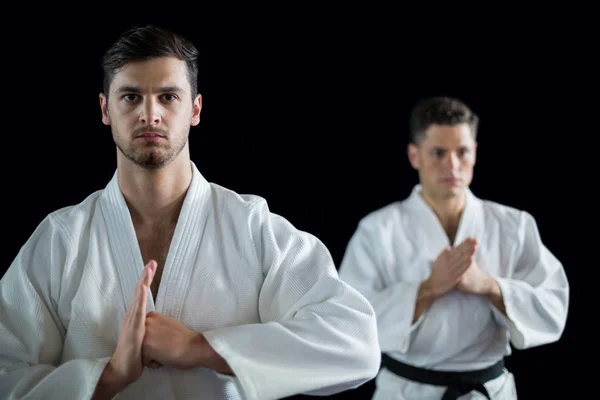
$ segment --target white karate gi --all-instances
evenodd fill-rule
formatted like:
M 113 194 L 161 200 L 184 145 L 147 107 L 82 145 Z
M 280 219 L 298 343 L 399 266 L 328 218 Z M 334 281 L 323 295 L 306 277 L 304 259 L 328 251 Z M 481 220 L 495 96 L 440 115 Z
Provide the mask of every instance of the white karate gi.
M 442 370 L 469 370 L 487 368 L 511 353 L 510 341 L 519 350 L 558 341 L 566 322 L 569 298 L 569 286 L 562 264 L 543 244 L 534 219 L 529 213 L 490 201 L 480 200 L 467 188 L 466 206 L 460 221 L 454 244 L 450 242 L 436 215 L 420 195 L 421 185 L 416 185 L 408 198 L 388 205 L 365 216 L 360 222 L 348 245 L 339 270 L 340 277 L 367 297 L 376 311 L 381 350 L 401 362 L 423 368 Z M 438 299 L 412 324 L 419 285 L 429 277 L 433 262 L 446 246 L 457 245 L 470 236 L 479 240 L 475 258 L 480 267 L 497 280 L 503 294 L 508 320 L 486 298 L 453 290 Z M 376 380 L 375 399 L 440 399 L 446 388 L 407 381 L 383 367 Z M 490 395 L 497 399 L 516 399 L 514 376 L 505 369 L 504 374 L 485 385 Z M 479 392 L 473 391 L 460 399 L 484 398 Z
M 177 319 L 196 332 L 202 332 L 215 350 L 228 362 L 236 377 L 220 374 L 205 368 L 181 371 L 165 367 L 144 370 L 142 377 L 118 395 L 116 399 L 275 399 L 300 393 L 325 395 L 357 387 L 376 376 L 380 358 L 374 309 L 363 296 L 340 280 L 327 248 L 314 236 L 296 229 L 285 219 L 269 211 L 266 201 L 256 196 L 238 194 L 205 180 L 192 162 L 193 178 L 181 210 L 156 299 L 149 292 L 148 309 Z M 92 194 L 81 203 L 58 210 L 44 219 L 20 251 L 0 282 L 0 397 L 15 399 L 89 399 L 104 367 L 115 350 L 121 323 L 144 265 L 129 212 L 119 187 L 116 173 L 105 189 Z

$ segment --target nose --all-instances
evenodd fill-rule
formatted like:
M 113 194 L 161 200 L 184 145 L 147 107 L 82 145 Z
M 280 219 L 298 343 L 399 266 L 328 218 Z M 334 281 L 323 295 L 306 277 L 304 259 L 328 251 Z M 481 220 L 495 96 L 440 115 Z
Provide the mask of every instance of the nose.
M 140 118 L 139 116 L 140 122 L 144 125 L 158 125 L 161 119 L 160 112 L 160 108 L 152 98 L 147 98 L 144 102 L 140 112 Z
M 454 152 L 449 152 L 448 154 L 447 161 L 447 165 L 450 170 L 453 170 L 458 169 L 460 162 L 458 155 Z

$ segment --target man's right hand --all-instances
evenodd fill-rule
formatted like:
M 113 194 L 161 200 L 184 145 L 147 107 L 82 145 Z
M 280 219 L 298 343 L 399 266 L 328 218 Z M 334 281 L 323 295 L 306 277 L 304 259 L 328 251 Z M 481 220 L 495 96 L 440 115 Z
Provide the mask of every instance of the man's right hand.
M 110 399 L 141 377 L 143 371 L 142 352 L 142 347 L 145 331 L 145 326 L 147 294 L 158 264 L 152 259 L 144 268 L 141 278 L 136 287 L 132 301 L 124 317 L 115 351 L 109 362 L 105 368 L 98 382 L 93 400 Z
M 455 287 L 460 277 L 468 268 L 471 264 L 477 247 L 477 241 L 473 238 L 468 238 L 455 248 L 445 248 L 438 256 L 433 264 L 432 271 L 429 278 L 420 285 L 413 317 L 414 323 L 432 303 L 436 298 L 441 296 Z

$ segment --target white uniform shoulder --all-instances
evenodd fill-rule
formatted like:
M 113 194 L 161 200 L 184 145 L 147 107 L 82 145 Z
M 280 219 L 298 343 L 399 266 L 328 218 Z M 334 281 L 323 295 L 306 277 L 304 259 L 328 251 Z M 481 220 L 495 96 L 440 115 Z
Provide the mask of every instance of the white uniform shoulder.
M 53 276 L 52 284 L 57 285 L 64 271 L 65 266 L 76 252 L 82 238 L 89 237 L 84 230 L 88 227 L 93 216 L 96 202 L 101 192 L 97 190 L 78 204 L 63 207 L 49 213 L 40 221 L 24 244 L 20 248 L 11 268 L 18 269 L 40 285 L 45 284 L 42 278 L 46 274 Z
M 263 209 L 268 211 L 268 205 L 265 198 L 254 194 L 241 194 L 233 190 L 211 182 L 210 185 L 212 202 L 213 202 L 219 212 L 219 217 L 232 217 L 235 219 L 243 219 L 251 217 L 255 213 L 257 209 Z
M 57 229 L 64 230 L 71 238 L 71 240 L 81 235 L 82 231 L 90 227 L 91 222 L 95 214 L 97 208 L 97 204 L 102 194 L 103 190 L 98 190 L 87 196 L 84 200 L 77 204 L 63 207 L 52 212 L 47 217 Z
M 370 212 L 360 219 L 357 227 L 363 229 L 383 228 L 396 225 L 396 226 L 408 215 L 407 204 L 407 200 L 400 200 L 388 204 L 380 208 Z
M 484 216 L 487 221 L 492 221 L 496 223 L 506 232 L 519 232 L 525 223 L 535 221 L 532 215 L 526 211 L 518 208 L 490 200 L 481 200 Z

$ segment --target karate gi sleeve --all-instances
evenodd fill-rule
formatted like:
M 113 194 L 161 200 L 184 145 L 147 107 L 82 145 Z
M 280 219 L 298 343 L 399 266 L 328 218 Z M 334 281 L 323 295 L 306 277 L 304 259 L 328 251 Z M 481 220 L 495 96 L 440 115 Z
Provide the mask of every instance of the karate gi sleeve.
M 238 379 L 247 399 L 277 399 L 301 393 L 324 396 L 355 388 L 375 377 L 380 367 L 380 355 L 374 311 L 367 300 L 357 291 L 339 279 L 329 250 L 314 236 L 296 229 L 285 219 L 270 212 L 265 200 L 253 202 L 250 213 L 249 230 L 253 259 L 263 267 L 264 280 L 259 297 L 258 309 L 261 323 L 230 327 L 204 332 L 205 337 L 215 350 L 226 360 Z
M 512 344 L 518 349 L 523 349 L 550 343 L 558 340 L 564 331 L 567 317 L 569 302 L 569 285 L 563 265 L 548 249 L 543 243 L 535 220 L 529 213 L 522 211 L 521 216 L 521 222 L 519 232 L 520 247 L 517 251 L 516 263 L 510 277 L 496 277 L 502 293 L 507 318 L 498 310 L 492 306 L 496 319 L 509 330 Z
M 382 248 L 384 242 L 381 231 L 374 220 L 362 220 L 348 243 L 339 271 L 340 278 L 356 289 L 368 299 L 375 311 L 376 315 L 380 344 L 382 352 L 393 351 L 406 352 L 409 348 L 411 334 L 423 321 L 425 313 L 420 316 L 413 324 L 413 320 L 418 292 L 421 282 L 395 282 L 390 285 L 385 285 L 382 273 L 383 269 Z
M 37 228 L 19 252 L 0 281 L 0 399 L 87 399 L 91 398 L 98 380 L 109 358 L 74 360 L 61 364 L 61 359 L 65 330 L 57 311 L 56 300 L 60 294 L 60 265 L 64 265 L 67 256 L 70 238 L 60 227 L 60 223 L 48 216 Z

